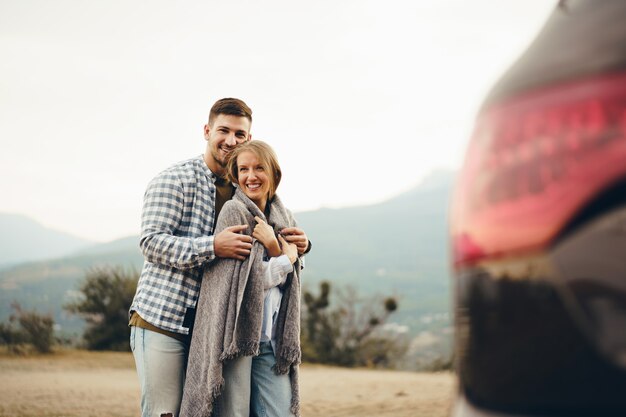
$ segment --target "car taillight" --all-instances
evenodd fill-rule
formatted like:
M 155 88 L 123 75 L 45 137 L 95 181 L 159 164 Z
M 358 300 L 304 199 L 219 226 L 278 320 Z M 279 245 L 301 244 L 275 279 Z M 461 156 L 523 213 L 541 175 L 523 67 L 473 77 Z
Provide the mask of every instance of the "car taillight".
M 533 251 L 548 245 L 582 206 L 601 191 L 626 175 L 626 74 L 613 74 L 600 77 L 573 82 L 519 96 L 484 110 L 479 115 L 462 170 L 458 176 L 451 215 L 452 248 L 456 267 L 471 264 L 483 259 Z

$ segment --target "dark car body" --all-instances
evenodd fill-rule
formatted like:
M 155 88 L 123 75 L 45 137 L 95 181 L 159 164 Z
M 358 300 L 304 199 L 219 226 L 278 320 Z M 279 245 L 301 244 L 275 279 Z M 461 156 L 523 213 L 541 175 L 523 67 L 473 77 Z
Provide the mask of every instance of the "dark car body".
M 626 416 L 626 0 L 581 0 L 560 2 L 530 47 L 494 86 L 482 105 L 456 186 L 450 213 L 450 229 L 454 266 L 456 353 L 459 393 L 453 413 L 454 417 L 516 415 L 559 416 Z

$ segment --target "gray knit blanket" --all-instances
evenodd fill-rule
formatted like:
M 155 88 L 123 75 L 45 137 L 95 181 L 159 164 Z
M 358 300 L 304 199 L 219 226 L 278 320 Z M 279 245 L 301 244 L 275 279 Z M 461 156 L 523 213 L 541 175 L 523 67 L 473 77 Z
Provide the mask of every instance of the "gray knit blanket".
M 258 355 L 262 326 L 262 314 L 265 294 L 262 263 L 265 252 L 263 245 L 254 239 L 250 256 L 245 261 L 223 258 L 218 258 L 206 267 L 203 275 L 190 347 L 185 384 L 180 413 L 180 417 L 210 417 L 216 400 L 219 396 L 224 384 L 222 370 L 224 361 L 243 356 Z M 282 287 L 283 295 L 276 323 L 276 360 L 275 373 L 290 375 L 292 394 L 291 410 L 296 416 L 300 416 L 299 401 L 298 366 L 301 360 L 300 341 L 300 261 L 297 260 L 291 273 Z M 251 235 L 256 223 L 254 216 L 260 216 L 277 231 L 283 228 L 296 226 L 293 216 L 283 205 L 277 195 L 271 200 L 269 219 L 238 187 L 232 200 L 226 202 L 221 211 L 216 226 L 215 235 L 231 225 L 245 224 L 249 226 L 247 234 Z

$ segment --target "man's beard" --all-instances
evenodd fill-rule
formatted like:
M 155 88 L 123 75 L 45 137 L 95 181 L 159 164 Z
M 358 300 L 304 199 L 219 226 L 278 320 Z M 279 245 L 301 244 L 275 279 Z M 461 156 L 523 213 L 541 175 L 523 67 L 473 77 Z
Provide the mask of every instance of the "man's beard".
M 219 151 L 214 149 L 211 151 L 213 158 L 222 168 L 226 168 L 228 159 L 228 155 L 231 153 L 224 155 L 226 156 L 222 159 L 220 159 Z

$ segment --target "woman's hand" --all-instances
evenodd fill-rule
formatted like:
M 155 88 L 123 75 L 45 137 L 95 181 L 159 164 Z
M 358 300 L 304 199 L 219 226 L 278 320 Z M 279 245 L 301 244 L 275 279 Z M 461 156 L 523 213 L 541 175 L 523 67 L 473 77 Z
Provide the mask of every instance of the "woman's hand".
M 293 265 L 298 257 L 298 249 L 296 245 L 288 243 L 283 237 L 282 235 L 279 235 L 278 238 L 280 242 L 282 253 L 288 257 L 292 265 Z
M 255 220 L 258 222 L 254 229 L 252 236 L 261 242 L 267 250 L 270 257 L 280 256 L 282 252 L 277 239 L 274 233 L 274 229 L 258 216 L 255 216 Z
M 297 246 L 299 255 L 303 255 L 307 250 L 309 245 L 309 241 L 305 231 L 297 227 L 289 227 L 281 230 L 280 234 L 285 237 L 286 241 L 291 244 L 295 244 Z

